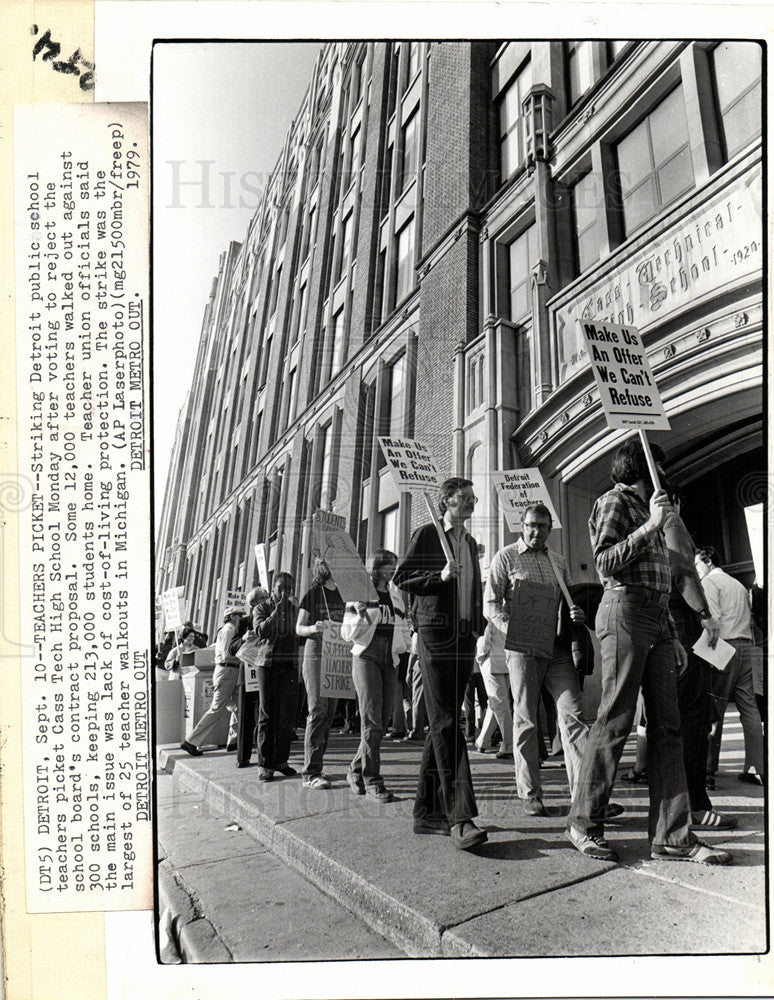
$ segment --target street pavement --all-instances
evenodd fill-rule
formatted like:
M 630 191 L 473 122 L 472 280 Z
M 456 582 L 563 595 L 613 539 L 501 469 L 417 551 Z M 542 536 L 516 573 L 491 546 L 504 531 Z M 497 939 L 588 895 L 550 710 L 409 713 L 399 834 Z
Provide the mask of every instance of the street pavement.
M 384 742 L 381 773 L 397 799 L 389 804 L 353 794 L 344 777 L 358 738 L 332 735 L 324 766 L 335 787 L 325 792 L 303 788 L 300 776 L 259 782 L 257 766 L 237 770 L 234 755 L 216 749 L 195 759 L 174 747 L 159 747 L 156 793 L 159 852 L 160 943 L 163 961 L 209 962 L 414 957 L 486 957 L 747 954 L 766 951 L 763 789 L 737 781 L 744 760 L 741 729 L 735 712 L 728 712 L 716 792 L 710 792 L 715 808 L 739 819 L 737 830 L 697 833 L 707 843 L 733 851 L 736 863 L 726 868 L 650 859 L 647 837 L 647 787 L 617 782 L 613 798 L 627 808 L 620 822 L 606 826 L 606 837 L 619 853 L 619 864 L 585 858 L 570 846 L 563 833 L 569 800 L 562 758 L 551 758 L 541 772 L 548 818 L 526 817 L 515 794 L 512 762 L 470 753 L 481 826 L 488 831 L 489 841 L 474 852 L 453 851 L 449 838 L 413 834 L 412 808 L 421 744 Z M 634 741 L 631 737 L 618 774 L 625 772 L 633 761 Z M 302 770 L 302 740 L 294 743 L 290 763 Z

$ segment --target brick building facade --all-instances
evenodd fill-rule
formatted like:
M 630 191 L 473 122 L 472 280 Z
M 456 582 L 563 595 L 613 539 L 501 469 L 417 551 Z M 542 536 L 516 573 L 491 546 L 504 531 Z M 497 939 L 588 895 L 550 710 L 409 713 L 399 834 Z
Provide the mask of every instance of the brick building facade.
M 761 47 L 753 42 L 435 42 L 329 43 L 322 48 L 309 88 L 244 241 L 224 251 L 205 311 L 193 383 L 180 417 L 157 539 L 156 592 L 183 586 L 189 615 L 212 634 L 225 590 L 247 589 L 257 582 L 254 543 L 267 543 L 270 569 L 290 569 L 303 586 L 310 559 L 310 518 L 318 506 L 343 516 L 362 554 L 382 544 L 401 552 L 413 527 L 427 517 L 421 505 L 395 493 L 376 441 L 377 434 L 415 436 L 430 445 L 443 470 L 473 478 L 480 501 L 471 529 L 485 545 L 484 563 L 510 538 L 488 479 L 489 471 L 540 465 L 564 527 L 556 538 L 578 580 L 595 580 L 585 521 L 595 496 L 605 488 L 611 452 L 626 435 L 607 429 L 576 332 L 580 317 L 628 323 L 641 329 L 673 430 L 654 436 L 667 450 L 669 470 L 686 488 L 685 518 L 695 535 L 719 548 L 732 572 L 752 583 L 752 562 L 743 509 L 755 500 L 764 469 L 762 405 Z

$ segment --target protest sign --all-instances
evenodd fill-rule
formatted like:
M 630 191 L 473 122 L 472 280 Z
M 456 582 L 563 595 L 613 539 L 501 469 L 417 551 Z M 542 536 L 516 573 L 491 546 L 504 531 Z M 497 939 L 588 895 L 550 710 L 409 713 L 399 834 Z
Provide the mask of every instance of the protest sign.
M 243 661 L 244 683 L 245 692 L 256 692 L 259 690 L 258 677 L 258 665 Z
M 501 508 L 504 514 L 508 529 L 513 532 L 520 531 L 521 518 L 525 509 L 529 506 L 540 503 L 546 506 L 551 514 L 553 528 L 561 528 L 561 523 L 550 497 L 539 468 L 527 468 L 494 473 L 490 475 L 495 485 Z
M 162 593 L 161 598 L 164 620 L 165 631 L 169 631 L 181 628 L 185 615 L 184 587 L 176 587 Z
M 380 436 L 378 440 L 381 447 L 397 490 L 406 493 L 420 493 L 424 496 L 429 513 L 434 524 L 445 556 L 449 562 L 453 561 L 453 555 L 433 502 L 433 495 L 443 481 L 435 461 L 428 447 L 421 442 L 411 439 Z
M 593 322 L 578 320 L 604 411 L 608 427 L 616 429 L 669 430 L 670 426 L 638 329 L 626 327 L 604 322 Z
M 267 554 L 267 547 L 265 543 L 257 543 L 254 547 L 260 585 L 267 590 L 270 590 Z
M 313 548 L 327 564 L 331 572 L 333 580 L 345 602 L 366 601 L 377 601 L 376 591 L 355 544 L 344 527 L 344 519 L 325 511 L 317 510 L 312 517 Z
M 244 613 L 247 606 L 247 599 L 246 592 L 242 590 L 233 589 L 227 590 L 221 608 L 221 618 L 227 607 L 233 606 L 241 608 Z
M 437 489 L 443 479 L 438 470 L 437 465 L 429 449 L 419 441 L 409 439 L 380 436 L 378 439 L 393 478 L 396 487 L 399 492 L 414 492 L 423 493 Z
M 352 655 L 351 646 L 341 638 L 341 623 L 329 622 L 325 627 L 322 634 L 322 644 L 320 673 L 320 692 L 323 697 L 356 699 L 356 694 L 352 677 Z
M 511 600 L 509 625 L 505 642 L 505 649 L 529 655 L 549 658 L 553 656 L 553 650 L 557 629 L 558 599 L 553 585 L 515 579 L 513 583 L 513 592 Z

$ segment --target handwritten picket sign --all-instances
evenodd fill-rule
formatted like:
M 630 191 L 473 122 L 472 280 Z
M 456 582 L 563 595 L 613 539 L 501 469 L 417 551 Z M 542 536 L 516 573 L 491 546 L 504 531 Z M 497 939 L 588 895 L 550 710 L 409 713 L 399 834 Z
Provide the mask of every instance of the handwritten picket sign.
M 341 638 L 341 623 L 330 622 L 325 625 L 322 635 L 320 674 L 320 693 L 322 697 L 356 699 L 356 693 L 352 676 L 352 646 Z
M 520 580 L 514 580 L 511 600 L 509 625 L 505 642 L 506 650 L 516 651 L 527 655 L 548 658 L 552 657 L 557 628 L 558 599 L 554 585 Z
M 342 524 L 343 519 L 324 511 L 315 511 L 312 520 L 312 536 L 314 549 L 329 567 L 333 579 L 344 602 L 377 601 L 377 596 L 375 588 L 354 542 Z
M 163 592 L 161 596 L 161 600 L 166 632 L 180 628 L 185 618 L 185 612 L 184 587 L 176 587 Z

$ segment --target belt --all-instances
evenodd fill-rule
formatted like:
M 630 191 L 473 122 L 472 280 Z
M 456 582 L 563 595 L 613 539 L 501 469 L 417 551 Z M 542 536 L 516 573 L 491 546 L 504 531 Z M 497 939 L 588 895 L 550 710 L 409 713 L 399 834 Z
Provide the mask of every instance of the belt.
M 654 588 L 650 588 L 643 585 L 630 584 L 626 585 L 618 585 L 608 588 L 608 590 L 643 597 L 668 607 L 670 593 L 665 593 Z

